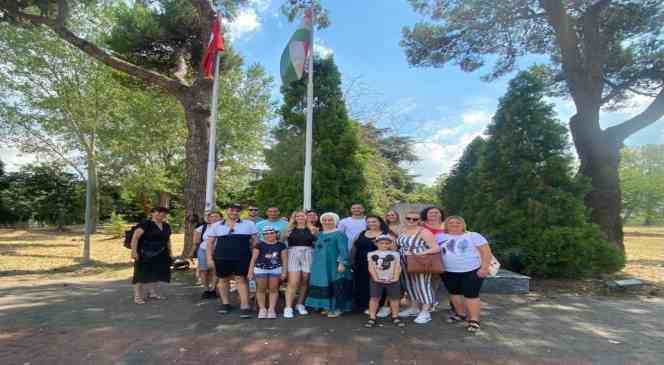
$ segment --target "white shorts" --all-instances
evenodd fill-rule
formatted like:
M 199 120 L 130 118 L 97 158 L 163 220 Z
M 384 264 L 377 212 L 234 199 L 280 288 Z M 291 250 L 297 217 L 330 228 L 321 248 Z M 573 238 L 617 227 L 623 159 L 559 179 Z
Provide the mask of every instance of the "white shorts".
M 313 249 L 312 247 L 302 246 L 294 246 L 288 248 L 288 272 L 303 272 L 310 273 L 311 269 Z

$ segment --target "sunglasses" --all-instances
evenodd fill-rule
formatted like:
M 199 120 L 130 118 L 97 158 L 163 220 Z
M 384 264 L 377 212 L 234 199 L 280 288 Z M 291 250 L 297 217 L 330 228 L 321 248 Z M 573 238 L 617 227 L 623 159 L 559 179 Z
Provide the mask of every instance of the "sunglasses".
M 414 222 L 419 221 L 419 218 L 410 217 L 406 217 L 405 220 L 408 221 Z
M 251 208 L 247 210 L 251 211 L 258 211 L 258 209 L 254 208 Z

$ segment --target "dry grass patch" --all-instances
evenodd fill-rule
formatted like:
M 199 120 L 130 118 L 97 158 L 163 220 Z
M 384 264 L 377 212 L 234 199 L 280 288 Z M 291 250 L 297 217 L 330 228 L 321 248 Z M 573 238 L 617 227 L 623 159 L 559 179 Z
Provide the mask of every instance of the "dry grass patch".
M 75 230 L 68 232 L 58 232 L 51 230 L 16 230 L 0 229 L 0 279 L 18 280 L 53 279 L 72 277 L 81 278 L 88 277 L 98 279 L 117 279 L 130 277 L 132 272 L 132 264 L 129 251 L 122 244 L 121 239 L 101 232 L 92 236 L 91 245 L 91 254 L 93 261 L 89 264 L 83 265 L 80 259 L 82 251 L 83 239 L 82 232 Z M 175 254 L 180 254 L 183 244 L 183 234 L 173 235 L 173 249 Z

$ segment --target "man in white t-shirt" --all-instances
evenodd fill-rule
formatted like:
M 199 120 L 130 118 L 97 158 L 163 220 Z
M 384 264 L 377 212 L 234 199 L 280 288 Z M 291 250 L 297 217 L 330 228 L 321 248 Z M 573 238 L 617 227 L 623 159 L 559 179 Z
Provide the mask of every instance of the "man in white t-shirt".
M 201 299 L 208 299 L 217 297 L 216 290 L 217 279 L 214 270 L 210 269 L 207 264 L 207 258 L 206 254 L 207 246 L 207 240 L 211 231 L 211 227 L 216 223 L 221 220 L 221 213 L 214 211 L 207 213 L 207 223 L 197 227 L 194 232 L 194 242 L 199 244 L 196 252 L 198 277 L 199 277 L 204 289 Z
M 340 220 L 338 224 L 337 228 L 347 236 L 348 242 L 348 246 L 349 252 L 352 247 L 353 243 L 355 239 L 362 231 L 366 230 L 366 218 L 364 215 L 364 208 L 362 204 L 358 203 L 352 204 L 350 209 L 351 213 L 351 216 Z

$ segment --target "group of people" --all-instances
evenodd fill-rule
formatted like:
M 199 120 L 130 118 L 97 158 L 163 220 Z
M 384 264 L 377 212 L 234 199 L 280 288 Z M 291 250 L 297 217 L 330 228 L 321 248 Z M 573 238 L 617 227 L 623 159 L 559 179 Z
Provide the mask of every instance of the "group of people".
M 281 218 L 278 207 L 267 208 L 265 220 L 258 217 L 258 208 L 249 205 L 246 218 L 241 218 L 242 205 L 232 203 L 223 215 L 219 212 L 209 212 L 205 223 L 196 228 L 195 235 L 198 277 L 204 287 L 203 298 L 220 298 L 219 314 L 231 312 L 230 297 L 231 279 L 235 284 L 240 303 L 240 318 L 250 318 L 256 314 L 251 310 L 249 283 L 255 281 L 255 297 L 259 319 L 276 319 L 280 285 L 286 281 L 285 304 L 282 315 L 286 319 L 307 315 L 311 309 L 332 318 L 354 310 L 368 314 L 365 327 L 375 327 L 379 318 L 389 318 L 395 326 L 403 327 L 405 318 L 414 317 L 413 323 L 424 324 L 431 321 L 431 313 L 438 306 L 437 289 L 442 281 L 449 293 L 451 310 L 447 322 L 465 322 L 469 331 L 480 330 L 480 307 L 479 292 L 484 278 L 488 276 L 492 254 L 486 239 L 478 233 L 467 231 L 465 221 L 459 216 L 446 217 L 441 208 L 432 206 L 420 211 L 408 211 L 402 221 L 397 211 L 390 211 L 384 216 L 366 215 L 362 204 L 353 204 L 350 208 L 351 216 L 341 219 L 333 211 L 319 215 L 314 211 L 294 211 L 288 219 Z M 170 227 L 164 221 L 166 209 L 153 209 L 150 219 L 140 223 L 133 236 L 131 244 L 135 267 L 133 280 L 135 304 L 144 304 L 147 299 L 160 299 L 155 282 L 170 282 L 170 269 L 164 264 L 170 261 Z M 410 270 L 408 264 L 410 255 L 441 258 L 443 274 Z M 405 308 L 399 308 L 404 301 L 411 303 Z

